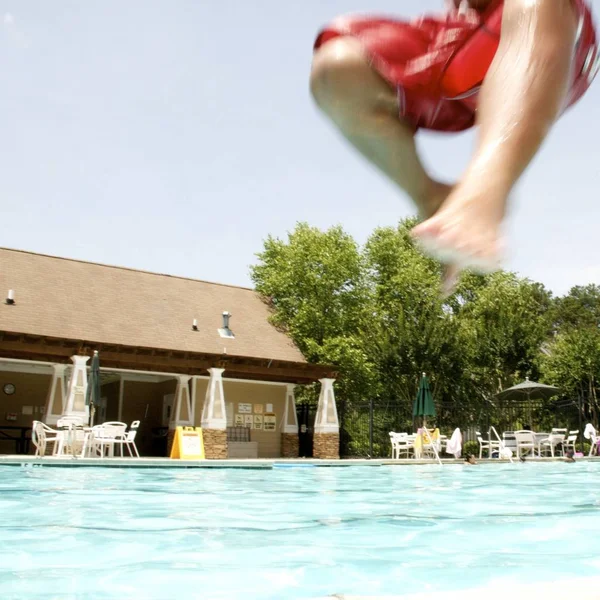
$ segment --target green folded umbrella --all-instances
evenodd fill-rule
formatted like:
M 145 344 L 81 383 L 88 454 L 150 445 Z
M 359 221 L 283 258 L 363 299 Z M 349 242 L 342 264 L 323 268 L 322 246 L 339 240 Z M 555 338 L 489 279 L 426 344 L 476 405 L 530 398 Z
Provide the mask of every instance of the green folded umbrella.
M 93 425 L 93 413 L 96 405 L 98 406 L 100 399 L 100 372 L 98 351 L 95 351 L 92 359 L 90 377 L 89 376 L 85 401 L 86 405 L 90 406 L 90 425 Z
M 429 386 L 429 381 L 424 372 L 419 385 L 418 393 L 413 406 L 413 418 L 423 417 L 424 419 L 427 417 L 435 417 L 436 415 L 435 407 L 432 395 Z

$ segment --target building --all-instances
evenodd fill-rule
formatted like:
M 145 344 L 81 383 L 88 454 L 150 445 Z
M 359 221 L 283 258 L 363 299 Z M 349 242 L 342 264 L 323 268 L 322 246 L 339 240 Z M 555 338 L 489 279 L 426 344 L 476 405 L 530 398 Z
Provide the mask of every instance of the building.
M 333 392 L 334 370 L 330 367 L 309 364 L 287 336 L 269 323 L 269 309 L 256 292 L 250 289 L 14 250 L 0 248 L 0 452 L 5 452 L 1 439 L 25 436 L 34 419 L 53 425 L 64 414 L 76 414 L 87 420 L 90 409 L 85 403 L 90 356 L 97 350 L 101 367 L 101 399 L 93 413 L 94 422 L 141 420 L 137 442 L 142 455 L 166 456 L 175 426 L 203 426 L 207 459 L 235 456 L 234 450 L 263 457 L 298 456 L 298 429 L 294 397 L 294 386 L 322 381 L 315 435 L 315 457 L 337 456 L 337 414 Z M 250 428 L 250 442 L 230 443 L 239 426 Z

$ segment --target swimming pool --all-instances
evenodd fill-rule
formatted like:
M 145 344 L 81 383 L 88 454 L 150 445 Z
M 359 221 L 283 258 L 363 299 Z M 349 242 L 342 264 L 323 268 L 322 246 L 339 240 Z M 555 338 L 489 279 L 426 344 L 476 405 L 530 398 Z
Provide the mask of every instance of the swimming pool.
M 600 566 L 600 462 L 509 465 L 315 468 L 276 468 L 272 470 L 69 468 L 0 467 L 0 598 L 52 598 L 229 599 L 290 599 L 318 597 L 336 593 L 383 595 L 424 591 L 424 580 L 428 590 L 457 590 L 502 581 L 526 582 L 594 575 Z

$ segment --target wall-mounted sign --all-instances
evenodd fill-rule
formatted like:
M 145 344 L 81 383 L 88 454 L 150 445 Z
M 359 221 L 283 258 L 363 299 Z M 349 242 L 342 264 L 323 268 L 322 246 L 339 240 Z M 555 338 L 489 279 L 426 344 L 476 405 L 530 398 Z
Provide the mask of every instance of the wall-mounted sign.
M 252 428 L 253 424 L 253 417 L 251 414 L 242 415 L 244 416 L 244 425 L 247 427 Z
M 274 431 L 276 428 L 276 419 L 275 415 L 265 415 L 264 418 L 264 430 L 267 431 Z
M 252 412 L 252 404 L 250 403 L 238 403 L 238 412 L 242 414 L 251 414 Z
M 235 425 L 238 426 L 243 426 L 244 424 L 244 415 L 242 414 L 236 414 L 235 417 Z
M 254 414 L 263 414 L 263 405 L 261 404 L 254 404 Z
M 263 416 L 261 415 L 254 415 L 254 425 L 253 423 L 254 429 L 260 430 L 263 429 Z

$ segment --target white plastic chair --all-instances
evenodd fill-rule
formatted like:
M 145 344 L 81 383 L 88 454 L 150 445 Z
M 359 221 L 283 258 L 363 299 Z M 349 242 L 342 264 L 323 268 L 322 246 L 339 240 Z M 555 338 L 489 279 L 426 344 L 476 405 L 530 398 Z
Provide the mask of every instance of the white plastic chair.
M 107 422 L 93 427 L 89 436 L 89 452 L 94 453 L 99 453 L 100 457 L 103 457 L 106 450 L 109 456 L 114 456 L 114 445 L 121 445 L 121 456 L 123 456 L 123 445 L 126 435 L 127 424 L 120 422 Z
M 575 446 L 579 434 L 579 430 L 569 430 L 569 434 L 565 440 L 564 440 L 562 445 L 563 449 L 564 456 L 570 450 L 574 452 L 576 450 Z
M 411 452 L 414 452 L 414 447 L 416 436 L 412 436 L 405 433 L 401 433 L 397 443 L 398 443 L 398 459 L 402 453 L 406 453 L 406 458 L 410 457 Z
M 555 449 L 562 446 L 565 440 L 565 435 L 562 433 L 555 433 L 553 432 L 548 438 L 541 440 L 538 446 L 538 453 L 541 455 L 542 448 L 549 449 L 552 457 L 554 458 L 555 454 Z
M 84 428 L 84 421 L 81 417 L 75 416 L 63 416 L 57 422 L 57 427 L 59 430 L 59 437 L 56 455 L 76 455 L 80 454 L 82 448 L 85 444 L 85 438 L 86 434 Z
M 125 437 L 121 440 L 117 440 L 113 443 L 117 444 L 121 444 L 121 456 L 123 456 L 123 446 L 127 447 L 127 449 L 131 457 L 133 457 L 134 453 L 137 458 L 140 458 L 140 456 L 135 443 L 135 440 L 140 423 L 141 422 L 138 420 L 133 421 L 129 429 L 126 433 Z
M 84 425 L 82 418 L 75 416 L 62 416 L 57 422 L 57 428 L 68 427 L 79 427 Z
M 479 459 L 483 459 L 483 450 L 488 450 L 488 457 L 492 459 L 492 452 L 495 450 L 500 451 L 501 445 L 499 440 L 494 440 L 488 439 L 488 441 L 484 440 L 481 433 L 478 431 L 476 431 L 476 435 L 480 448 Z
M 521 450 L 528 450 L 532 456 L 535 456 L 535 448 L 536 450 L 535 438 L 533 432 L 526 430 L 521 430 L 519 431 L 515 431 L 514 434 L 516 441 L 516 450 L 517 458 L 521 459 Z
M 60 432 L 51 428 L 40 421 L 33 421 L 31 439 L 36 449 L 35 456 L 45 456 L 46 452 L 47 443 L 51 441 L 54 445 L 53 450 L 53 454 L 56 454 L 58 442 L 61 440 Z
M 436 439 L 433 438 L 433 432 L 427 428 L 423 430 L 421 441 L 422 445 L 421 450 L 421 458 L 429 458 L 438 457 L 441 450 L 441 441 L 439 437 Z

